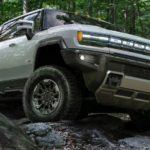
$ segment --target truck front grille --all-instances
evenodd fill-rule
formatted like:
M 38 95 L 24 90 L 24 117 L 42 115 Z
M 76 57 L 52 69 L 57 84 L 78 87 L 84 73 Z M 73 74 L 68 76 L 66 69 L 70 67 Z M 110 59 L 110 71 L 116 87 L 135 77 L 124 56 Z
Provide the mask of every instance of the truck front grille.
M 148 69 L 138 67 L 134 66 L 125 66 L 124 73 L 129 76 L 137 77 L 138 78 L 146 79 L 150 80 L 150 70 Z

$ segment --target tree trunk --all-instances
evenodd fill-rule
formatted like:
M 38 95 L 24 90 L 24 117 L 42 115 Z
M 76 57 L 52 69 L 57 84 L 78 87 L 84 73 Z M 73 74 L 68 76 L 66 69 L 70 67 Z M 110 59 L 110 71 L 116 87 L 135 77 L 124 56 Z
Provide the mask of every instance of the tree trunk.
M 134 1 L 132 4 L 133 5 L 131 10 L 130 17 L 130 24 L 129 33 L 131 34 L 135 34 L 135 28 L 136 14 L 136 9 L 134 5 Z
M 112 0 L 111 2 L 111 6 L 110 10 L 111 8 L 110 12 L 111 14 L 110 13 L 111 18 L 111 22 L 112 24 L 116 24 L 116 7 L 115 0 Z
M 29 5 L 28 7 L 29 1 L 30 0 L 23 0 L 23 14 L 26 14 L 29 10 Z
M 88 12 L 89 16 L 93 16 L 93 2 L 94 1 L 90 0 L 88 2 Z
M 123 13 L 124 17 L 124 32 L 128 32 L 128 8 L 127 5 L 124 11 L 124 15 Z
M 72 11 L 75 12 L 76 12 L 76 1 L 74 0 L 72 2 Z
M 140 7 L 138 1 L 137 3 L 137 11 L 139 19 L 139 23 L 141 28 L 141 33 L 144 34 L 144 30 L 143 23 L 140 17 L 141 17 L 141 12 Z
M 28 137 L 23 133 L 21 129 L 18 128 L 20 127 L 15 127 L 17 126 L 13 124 L 10 120 L 0 113 L 0 150 L 38 150 L 38 148 L 34 145 L 32 141 L 30 141 Z
M 2 21 L 3 19 L 3 0 L 0 0 L 0 17 Z

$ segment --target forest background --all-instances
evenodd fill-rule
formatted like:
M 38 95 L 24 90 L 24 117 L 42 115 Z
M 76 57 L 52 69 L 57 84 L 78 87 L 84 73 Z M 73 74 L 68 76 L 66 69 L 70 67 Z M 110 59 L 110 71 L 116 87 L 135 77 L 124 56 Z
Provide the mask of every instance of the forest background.
M 95 18 L 104 20 L 113 24 L 118 27 L 123 31 L 132 34 L 141 36 L 150 39 L 150 0 L 0 0 L 0 24 L 1 24 L 10 19 L 27 12 L 41 8 L 54 8 L 71 12 L 73 12 L 87 16 L 93 17 Z

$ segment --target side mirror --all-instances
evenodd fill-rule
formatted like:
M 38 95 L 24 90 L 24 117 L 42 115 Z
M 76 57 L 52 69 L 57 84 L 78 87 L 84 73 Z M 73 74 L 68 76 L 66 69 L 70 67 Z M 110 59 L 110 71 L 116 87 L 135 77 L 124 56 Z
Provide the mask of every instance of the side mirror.
M 17 21 L 17 31 L 24 30 L 25 30 L 26 34 L 28 40 L 31 40 L 34 35 L 34 22 L 33 21 L 25 20 L 21 20 Z

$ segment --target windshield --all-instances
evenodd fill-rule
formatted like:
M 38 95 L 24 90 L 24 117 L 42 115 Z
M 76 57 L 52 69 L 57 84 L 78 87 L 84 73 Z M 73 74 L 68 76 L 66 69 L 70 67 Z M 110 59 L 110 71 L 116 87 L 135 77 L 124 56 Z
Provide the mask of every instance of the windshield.
M 116 30 L 120 30 L 119 28 L 110 23 L 106 22 L 102 20 L 100 20 L 93 18 L 85 16 L 78 15 L 73 13 L 64 12 L 53 10 L 47 10 L 45 24 L 45 29 L 47 29 L 51 27 L 67 24 L 81 24 L 90 25 L 99 26 L 107 29 Z

